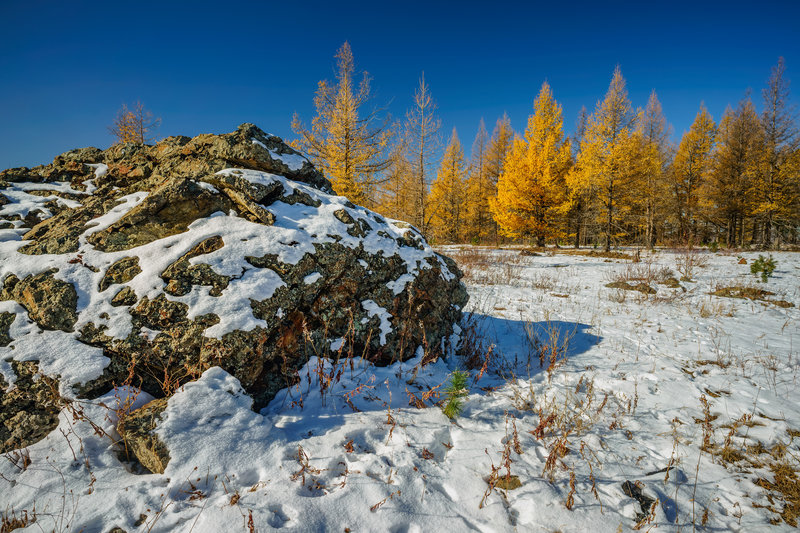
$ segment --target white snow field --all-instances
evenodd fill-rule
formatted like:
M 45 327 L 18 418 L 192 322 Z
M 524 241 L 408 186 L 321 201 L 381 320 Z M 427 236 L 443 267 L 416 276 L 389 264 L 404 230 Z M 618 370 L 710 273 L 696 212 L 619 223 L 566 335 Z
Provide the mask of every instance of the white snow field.
M 299 384 L 285 389 L 259 414 L 235 378 L 215 367 L 171 397 L 158 432 L 172 457 L 163 475 L 144 473 L 125 460 L 114 426 L 129 396 L 137 407 L 150 399 L 125 388 L 92 402 L 76 400 L 61 413 L 60 427 L 39 443 L 0 457 L 0 510 L 5 518 L 28 516 L 27 531 L 194 531 L 533 531 L 754 531 L 794 529 L 800 450 L 799 374 L 800 324 L 800 301 L 800 253 L 772 253 L 778 267 L 765 284 L 749 272 L 757 253 L 641 252 L 641 261 L 572 254 L 566 249 L 531 257 L 518 249 L 442 248 L 464 268 L 471 299 L 461 335 L 471 349 L 470 391 L 462 413 L 451 422 L 436 405 L 452 371 L 466 368 L 465 357 L 455 355 L 420 368 L 421 350 L 417 359 L 379 369 L 347 355 L 346 340 L 336 340 L 344 357 L 338 361 L 311 359 L 301 372 Z M 713 296 L 708 293 L 730 286 L 769 290 L 768 301 Z M 655 294 L 605 287 L 618 281 L 649 284 Z M 669 289 L 670 274 L 692 278 Z M 47 359 L 52 368 L 70 371 Z

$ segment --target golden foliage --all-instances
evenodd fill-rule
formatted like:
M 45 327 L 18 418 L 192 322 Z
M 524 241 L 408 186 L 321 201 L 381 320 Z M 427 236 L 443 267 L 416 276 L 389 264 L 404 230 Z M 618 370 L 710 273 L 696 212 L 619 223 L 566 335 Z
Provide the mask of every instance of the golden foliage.
M 314 100 L 316 115 L 312 121 L 311 130 L 306 129 L 296 113 L 293 118 L 292 128 L 299 136 L 298 145 L 330 180 L 335 191 L 359 205 L 373 206 L 375 186 L 381 178 L 380 173 L 389 167 L 390 161 L 385 154 L 391 134 L 386 120 L 381 121 L 378 116 L 381 110 L 376 108 L 364 116 L 360 114 L 362 107 L 371 100 L 369 75 L 365 72 L 357 83 L 354 60 L 350 46 L 346 41 L 336 54 L 337 66 L 336 83 L 332 84 L 326 80 L 320 81 Z
M 447 242 L 458 242 L 463 236 L 463 222 L 467 209 L 465 205 L 466 197 L 466 165 L 462 146 L 454 128 L 440 165 L 436 178 L 432 184 L 429 199 L 432 215 L 430 229 L 433 236 L 439 240 Z
M 529 117 L 524 139 L 516 138 L 504 164 L 503 171 L 498 180 L 497 196 L 490 201 L 491 210 L 502 234 L 514 238 L 535 237 L 539 246 L 544 245 L 545 239 L 558 236 L 556 217 L 563 210 L 566 199 L 565 176 L 571 164 L 571 150 L 569 141 L 564 138 L 561 106 L 554 99 L 549 86 L 545 81 L 534 104 L 534 114 Z
M 123 104 L 116 117 L 112 125 L 108 128 L 111 135 L 115 137 L 117 143 L 131 143 L 144 144 L 155 140 L 153 133 L 160 124 L 161 118 L 154 118 L 152 112 L 146 110 L 141 102 L 137 101 L 134 105 L 133 109 L 128 109 L 127 104 Z

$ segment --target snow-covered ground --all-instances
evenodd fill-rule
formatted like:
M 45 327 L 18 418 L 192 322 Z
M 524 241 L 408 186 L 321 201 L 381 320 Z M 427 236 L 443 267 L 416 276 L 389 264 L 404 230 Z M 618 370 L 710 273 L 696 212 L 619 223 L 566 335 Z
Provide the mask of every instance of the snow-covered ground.
M 116 526 L 128 531 L 399 531 L 629 531 L 636 527 L 668 531 L 789 529 L 794 508 L 784 511 L 783 491 L 797 485 L 800 428 L 797 383 L 800 366 L 800 310 L 770 302 L 712 296 L 709 292 L 733 285 L 769 289 L 768 299 L 800 304 L 800 253 L 774 253 L 778 268 L 765 285 L 748 271 L 756 254 L 699 253 L 691 278 L 673 289 L 662 283 L 687 255 L 668 251 L 642 253 L 640 262 L 570 254 L 520 255 L 520 251 L 449 247 L 442 251 L 456 258 L 467 273 L 471 313 L 462 326 L 478 367 L 470 372 L 470 392 L 461 415 L 451 422 L 436 405 L 452 371 L 465 368 L 464 359 L 454 356 L 420 368 L 418 359 L 378 369 L 352 357 L 335 362 L 312 359 L 301 372 L 300 384 L 283 390 L 261 414 L 250 411 L 250 400 L 233 377 L 215 367 L 171 397 L 158 432 L 172 456 L 164 475 L 145 474 L 121 460 L 115 427 L 118 405 L 133 396 L 136 407 L 150 398 L 120 389 L 92 402 L 75 402 L 61 414 L 60 427 L 39 443 L 0 458 L 0 511 L 7 516 L 35 516 L 27 530 L 106 532 Z M 645 277 L 656 294 L 605 287 L 613 281 L 638 282 Z M 657 501 L 642 510 L 637 495 Z

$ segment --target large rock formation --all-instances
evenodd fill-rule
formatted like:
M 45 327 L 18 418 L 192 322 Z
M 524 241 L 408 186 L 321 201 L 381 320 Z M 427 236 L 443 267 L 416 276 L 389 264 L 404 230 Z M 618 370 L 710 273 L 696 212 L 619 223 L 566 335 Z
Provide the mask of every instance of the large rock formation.
M 424 346 L 430 359 L 442 354 L 468 297 L 454 262 L 434 252 L 412 226 L 383 217 L 333 194 L 329 183 L 309 162 L 277 138 L 246 123 L 231 134 L 168 138 L 154 146 L 116 145 L 104 151 L 89 147 L 60 155 L 49 165 L 0 171 L 0 346 L 0 410 L 5 410 L 11 394 L 24 397 L 41 409 L 0 414 L 1 423 L 17 425 L 0 430 L 0 452 L 29 444 L 43 436 L 39 419 L 52 428 L 54 401 L 29 387 L 38 380 L 17 374 L 23 361 L 34 361 L 61 396 L 97 396 L 122 383 L 138 386 L 158 398 L 167 397 L 178 387 L 216 365 L 236 377 L 259 409 L 295 378 L 295 371 L 312 355 L 337 353 L 364 357 L 380 365 L 412 357 Z M 158 418 L 153 407 L 149 419 Z

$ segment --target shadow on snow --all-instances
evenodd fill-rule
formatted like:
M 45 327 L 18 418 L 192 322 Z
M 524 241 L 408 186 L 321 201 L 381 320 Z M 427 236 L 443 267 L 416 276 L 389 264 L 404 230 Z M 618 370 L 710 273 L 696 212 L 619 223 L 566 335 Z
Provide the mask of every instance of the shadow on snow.
M 299 372 L 297 384 L 280 391 L 273 401 L 261 411 L 289 440 L 323 434 L 344 424 L 346 415 L 359 412 L 368 413 L 383 412 L 390 413 L 402 408 L 413 408 L 415 398 L 423 401 L 428 408 L 434 405 L 446 387 L 453 370 L 464 369 L 462 357 L 455 355 L 420 367 L 421 356 L 384 367 L 377 367 L 359 358 L 341 361 L 337 366 L 331 360 L 312 357 Z M 465 323 L 474 325 L 485 349 L 492 345 L 492 361 L 488 371 L 478 383 L 473 383 L 478 371 L 470 371 L 470 394 L 482 394 L 481 388 L 488 385 L 497 386 L 512 376 L 532 378 L 546 370 L 539 365 L 539 350 L 558 349 L 559 357 L 575 358 L 601 341 L 601 337 L 587 332 L 591 325 L 562 321 L 527 322 L 465 312 Z M 433 388 L 434 394 L 424 398 Z

